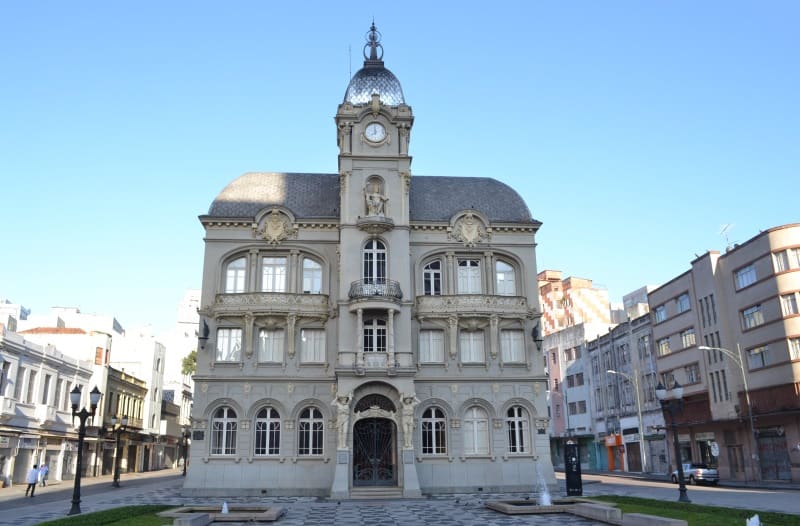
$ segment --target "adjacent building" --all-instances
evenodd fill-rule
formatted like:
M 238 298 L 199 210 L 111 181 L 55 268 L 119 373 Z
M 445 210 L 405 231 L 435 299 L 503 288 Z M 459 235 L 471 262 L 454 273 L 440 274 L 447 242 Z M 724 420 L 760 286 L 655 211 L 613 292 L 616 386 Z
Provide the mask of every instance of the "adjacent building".
M 200 219 L 205 231 L 205 253 L 190 462 L 184 490 L 188 494 L 314 495 L 343 497 L 373 494 L 416 496 L 425 493 L 524 490 L 555 484 L 549 449 L 545 374 L 540 349 L 535 238 L 539 225 L 517 192 L 495 179 L 412 175 L 409 142 L 415 117 L 397 78 L 384 65 L 379 34 L 373 25 L 368 35 L 364 66 L 352 77 L 335 117 L 339 154 L 336 174 L 248 173 L 228 184 Z

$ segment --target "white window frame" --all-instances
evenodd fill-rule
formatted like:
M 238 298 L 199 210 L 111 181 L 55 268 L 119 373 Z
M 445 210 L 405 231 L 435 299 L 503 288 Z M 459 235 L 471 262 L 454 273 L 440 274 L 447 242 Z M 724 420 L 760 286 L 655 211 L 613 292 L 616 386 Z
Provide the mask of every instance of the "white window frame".
M 461 355 L 461 363 L 485 363 L 485 339 L 483 330 L 473 331 L 469 331 L 463 330 L 459 332 L 459 344 Z
M 516 289 L 515 270 L 513 266 L 506 262 L 499 260 L 495 262 L 495 295 L 513 296 L 517 295 Z
M 284 351 L 285 333 L 284 329 L 269 329 L 263 328 L 259 330 L 258 361 L 265 363 L 282 363 L 284 359 Z
M 387 352 L 388 348 L 388 333 L 386 320 L 379 318 L 371 318 L 363 321 L 363 352 Z
M 771 364 L 769 353 L 769 345 L 763 345 L 747 350 L 748 360 L 748 368 L 751 370 L 763 368 Z
M 314 328 L 303 328 L 300 332 L 300 353 L 301 363 L 321 363 L 325 362 L 326 345 L 326 337 L 324 329 Z
M 506 413 L 506 424 L 508 436 L 508 450 L 509 454 L 526 454 L 530 452 L 530 426 L 527 411 L 521 406 L 516 405 L 509 408 Z M 557 408 L 560 414 L 560 404 Z
M 760 326 L 764 324 L 764 318 L 762 305 L 758 304 L 742 310 L 741 313 L 742 326 L 745 330 Z
M 324 451 L 324 419 L 320 410 L 316 407 L 310 406 L 302 410 L 298 419 L 298 456 L 321 456 Z
M 419 359 L 420 363 L 444 363 L 444 331 L 433 329 L 423 329 L 419 331 Z
M 658 305 L 654 310 L 654 315 L 655 323 L 659 323 L 665 321 L 667 317 L 665 305 Z
M 322 265 L 313 259 L 309 258 L 303 258 L 303 293 L 308 294 L 322 294 Z
M 780 296 L 781 308 L 784 316 L 788 316 L 793 315 L 800 313 L 798 309 L 797 292 L 791 292 L 793 293 L 785 294 Z
M 226 267 L 225 284 L 224 293 L 242 293 L 246 291 L 247 261 L 245 257 L 241 257 L 229 262 Z
M 481 277 L 481 263 L 479 259 L 459 259 L 457 262 L 458 267 L 457 272 L 457 285 L 459 294 L 482 294 Z
M 366 284 L 385 284 L 387 273 L 387 251 L 384 243 L 378 239 L 370 239 L 365 243 L 362 253 L 362 278 Z
M 487 411 L 479 406 L 471 406 L 466 411 L 464 416 L 462 425 L 464 432 L 464 455 L 488 455 L 490 450 L 489 441 L 489 420 Z
M 790 360 L 800 360 L 800 337 L 795 338 L 790 338 L 788 341 L 789 350 L 790 356 Z
M 658 340 L 657 345 L 657 356 L 665 356 L 671 353 L 671 349 L 669 343 L 669 338 L 663 338 Z
M 273 407 L 268 406 L 261 409 L 256 415 L 254 429 L 254 456 L 276 456 L 280 454 L 280 445 L 281 423 L 279 412 Z
M 217 330 L 215 362 L 237 362 L 241 361 L 242 338 L 242 329 L 238 328 L 218 328 Z
M 681 332 L 680 334 L 682 346 L 683 349 L 697 345 L 696 344 L 696 334 L 693 328 L 691 328 Z
M 442 295 L 442 264 L 441 260 L 437 260 L 427 263 L 423 268 L 423 295 L 430 296 L 438 296 Z
M 525 363 L 525 355 L 524 334 L 522 330 L 509 329 L 500 331 L 500 336 L 501 356 L 504 363 Z
M 262 275 L 261 292 L 283 293 L 286 292 L 287 277 L 288 271 L 286 256 L 266 256 L 262 258 Z
M 422 455 L 447 455 L 447 422 L 444 411 L 440 407 L 433 406 L 426 409 L 422 414 L 421 422 L 422 446 Z
M 238 424 L 236 411 L 232 408 L 228 406 L 223 406 L 215 410 L 212 420 L 211 445 L 210 455 L 215 456 L 227 456 L 236 454 L 236 445 Z
M 757 281 L 757 274 L 754 264 L 750 264 L 734 272 L 735 279 L 736 290 L 740 290 L 751 285 Z
M 699 383 L 701 374 L 699 364 L 697 363 L 687 364 L 684 368 L 685 380 L 686 385 L 692 384 Z

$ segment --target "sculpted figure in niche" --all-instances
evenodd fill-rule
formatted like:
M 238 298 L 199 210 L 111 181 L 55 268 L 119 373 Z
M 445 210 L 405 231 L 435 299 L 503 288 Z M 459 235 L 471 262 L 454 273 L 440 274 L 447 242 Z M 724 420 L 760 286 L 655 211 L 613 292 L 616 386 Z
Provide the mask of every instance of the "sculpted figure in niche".
M 347 449 L 347 438 L 350 413 L 350 403 L 353 397 L 353 393 L 352 392 L 346 395 L 337 395 L 333 402 L 337 409 L 336 425 L 338 432 L 338 449 Z
M 415 397 L 415 393 L 408 394 L 410 395 L 401 394 L 402 408 L 402 422 L 403 430 L 404 448 L 409 449 L 413 447 L 412 443 L 414 423 L 414 407 L 421 401 Z
M 366 200 L 367 216 L 377 216 L 384 217 L 384 206 L 387 199 L 382 193 L 381 183 L 374 181 L 368 183 L 366 190 Z

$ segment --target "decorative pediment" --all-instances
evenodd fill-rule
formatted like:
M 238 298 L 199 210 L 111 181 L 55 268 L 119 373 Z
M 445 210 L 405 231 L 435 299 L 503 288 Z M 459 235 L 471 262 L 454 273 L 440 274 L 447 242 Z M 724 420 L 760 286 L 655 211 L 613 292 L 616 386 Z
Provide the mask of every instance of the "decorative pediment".
M 480 243 L 488 241 L 491 237 L 492 228 L 488 226 L 488 222 L 481 214 L 476 211 L 468 210 L 455 217 L 448 229 L 448 235 L 453 239 L 464 244 L 467 247 L 473 247 Z
M 284 240 L 290 237 L 296 237 L 298 228 L 287 214 L 275 207 L 265 215 L 260 220 L 253 224 L 253 230 L 256 237 L 262 238 L 271 245 L 277 245 Z

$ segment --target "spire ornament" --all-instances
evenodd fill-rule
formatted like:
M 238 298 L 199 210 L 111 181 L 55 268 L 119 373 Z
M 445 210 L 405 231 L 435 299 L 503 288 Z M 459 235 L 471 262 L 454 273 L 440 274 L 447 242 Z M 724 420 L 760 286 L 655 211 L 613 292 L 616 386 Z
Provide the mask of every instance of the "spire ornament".
M 383 48 L 380 43 L 381 33 L 377 30 L 373 20 L 370 29 L 366 35 L 367 42 L 363 48 L 363 52 L 365 60 L 365 65 L 378 65 L 383 66 Z M 369 47 L 369 55 L 366 53 Z

